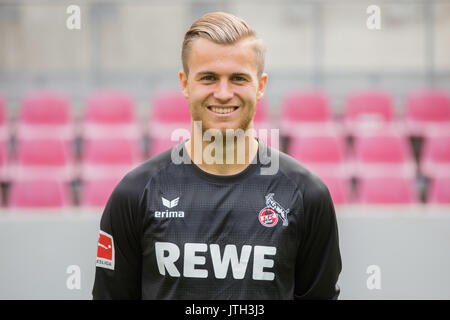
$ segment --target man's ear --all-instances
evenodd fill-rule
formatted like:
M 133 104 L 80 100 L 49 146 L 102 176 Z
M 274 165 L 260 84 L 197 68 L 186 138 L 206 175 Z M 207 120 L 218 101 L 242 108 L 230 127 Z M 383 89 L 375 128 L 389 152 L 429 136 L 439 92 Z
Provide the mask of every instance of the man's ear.
M 180 70 L 179 73 L 179 78 L 183 95 L 186 99 L 189 97 L 188 90 L 188 78 L 184 70 Z
M 258 101 L 263 97 L 266 86 L 267 81 L 268 77 L 269 76 L 265 73 L 263 73 L 260 78 L 258 84 L 257 99 Z

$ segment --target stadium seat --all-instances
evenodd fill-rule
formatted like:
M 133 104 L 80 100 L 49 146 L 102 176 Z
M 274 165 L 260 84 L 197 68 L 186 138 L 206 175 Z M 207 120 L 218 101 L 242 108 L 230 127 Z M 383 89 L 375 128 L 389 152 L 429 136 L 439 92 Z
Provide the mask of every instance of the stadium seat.
M 350 179 L 342 177 L 336 176 L 328 176 L 320 176 L 321 179 L 325 184 L 328 188 L 334 204 L 337 205 L 349 204 L 352 200 L 351 185 Z
M 73 205 L 72 204 L 70 189 L 69 185 L 65 182 L 58 179 L 50 180 L 52 179 L 38 179 L 32 180 L 13 180 L 11 183 L 9 193 L 8 206 L 12 208 L 61 208 Z
M 136 118 L 135 103 L 130 94 L 120 91 L 104 90 L 93 93 L 87 98 L 81 134 L 85 138 L 108 138 L 117 137 L 135 139 L 140 138 L 140 130 Z
M 188 100 L 178 91 L 162 91 L 155 94 L 151 103 L 151 109 L 148 129 L 150 138 L 157 138 L 170 139 L 172 132 L 179 128 L 191 131 L 191 118 Z
M 363 177 L 358 182 L 358 202 L 366 204 L 410 204 L 418 202 L 418 196 L 416 191 L 414 178 L 410 178 L 398 176 L 394 177 L 382 177 L 372 176 L 370 177 Z
M 57 138 L 67 140 L 73 140 L 75 133 L 70 102 L 68 97 L 63 93 L 48 91 L 37 91 L 25 95 L 21 103 L 15 130 L 15 136 L 21 139 L 52 138 Z
M 355 137 L 354 146 L 354 165 L 351 166 L 354 168 L 354 175 L 357 177 L 370 175 L 375 176 L 379 176 L 402 175 L 410 177 L 415 176 L 416 170 L 415 164 L 411 148 L 407 137 L 398 133 L 386 131 L 367 135 L 362 135 Z
M 22 138 L 16 141 L 14 158 L 12 159 L 9 171 L 10 179 L 27 179 L 50 178 L 68 181 L 75 178 L 76 170 L 71 141 L 55 139 L 24 139 Z
M 81 192 L 81 200 L 80 202 L 82 207 L 104 207 L 111 194 L 115 187 L 119 182 L 121 178 L 115 177 L 116 178 L 94 179 L 87 179 L 82 181 Z
M 397 124 L 394 118 L 394 109 L 391 95 L 387 92 L 379 90 L 360 90 L 349 93 L 346 99 L 344 107 L 344 125 L 347 133 L 351 135 L 357 135 L 365 133 L 367 130 L 376 129 L 385 126 L 392 126 Z
M 7 140 L 9 139 L 9 126 L 8 111 L 5 98 L 4 98 L 3 94 L 0 93 L 0 141 Z
M 84 141 L 82 150 L 81 173 L 82 180 L 89 179 L 109 177 L 121 177 L 133 168 L 142 162 L 143 158 L 141 150 L 141 140 L 122 139 L 116 138 L 118 139 L 90 139 Z
M 422 154 L 421 165 L 421 173 L 426 176 L 430 177 L 445 176 L 450 176 L 450 135 L 438 136 L 430 135 L 425 137 L 423 150 Z
M 330 176 L 347 176 L 346 151 L 345 141 L 340 135 L 330 135 L 322 134 L 324 135 L 308 136 L 303 136 L 293 137 L 289 143 L 288 154 L 297 160 L 319 176 L 323 175 Z
M 336 130 L 336 124 L 334 123 L 328 97 L 324 92 L 317 90 L 315 91 L 291 91 L 285 94 L 282 102 L 280 114 L 280 129 L 283 135 L 290 137 L 299 135 L 323 133 L 325 130 L 333 132 Z
M 430 184 L 429 186 L 427 199 L 427 203 L 436 204 L 450 204 L 450 176 L 436 176 L 430 180 Z
M 407 96 L 406 103 L 406 110 L 405 119 L 408 132 L 411 136 L 417 136 L 422 137 L 428 134 L 435 134 L 435 132 L 444 133 L 450 133 L 450 97 L 449 93 L 442 90 L 434 89 L 424 89 L 410 92 Z

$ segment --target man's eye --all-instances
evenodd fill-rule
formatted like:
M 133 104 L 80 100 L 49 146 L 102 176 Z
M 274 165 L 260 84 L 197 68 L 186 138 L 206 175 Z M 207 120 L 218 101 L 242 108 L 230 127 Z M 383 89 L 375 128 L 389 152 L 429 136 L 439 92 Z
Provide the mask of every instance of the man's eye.
M 233 79 L 236 81 L 246 81 L 246 79 L 242 77 L 238 76 L 235 76 Z
M 214 77 L 212 76 L 203 76 L 201 79 L 201 80 L 212 81 L 214 80 Z

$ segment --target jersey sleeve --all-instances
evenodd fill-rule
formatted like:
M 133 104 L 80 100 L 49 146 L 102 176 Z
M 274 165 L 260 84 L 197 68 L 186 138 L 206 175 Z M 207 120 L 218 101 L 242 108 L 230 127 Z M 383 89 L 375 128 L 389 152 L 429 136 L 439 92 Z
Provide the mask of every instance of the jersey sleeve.
M 340 292 L 337 282 L 341 269 L 341 257 L 339 247 L 338 230 L 334 206 L 328 189 L 322 181 L 315 177 L 312 184 L 307 186 L 303 192 L 304 222 L 303 227 L 302 238 L 296 264 L 296 269 L 294 299 L 337 299 Z
M 112 193 L 105 207 L 100 223 L 100 229 L 99 240 L 97 250 L 97 256 L 95 278 L 92 294 L 94 300 L 101 299 L 141 299 L 141 229 L 142 220 L 140 218 L 139 201 L 139 197 L 132 183 L 123 179 L 116 187 Z

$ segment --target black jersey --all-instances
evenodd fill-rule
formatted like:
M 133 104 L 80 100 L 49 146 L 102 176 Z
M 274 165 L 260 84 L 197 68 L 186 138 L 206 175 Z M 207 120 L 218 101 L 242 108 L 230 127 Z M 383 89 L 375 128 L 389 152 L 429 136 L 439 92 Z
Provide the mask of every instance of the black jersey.
M 262 174 L 261 168 L 271 165 L 261 160 L 263 141 L 259 140 L 259 151 L 255 161 L 239 174 L 224 176 L 208 174 L 193 163 L 176 163 L 172 154 L 187 156 L 183 141 L 173 148 L 153 157 L 127 174 L 116 187 L 109 198 L 101 220 L 93 298 L 98 299 L 336 299 L 339 294 L 337 282 L 341 269 L 341 260 L 335 211 L 328 189 L 319 178 L 306 169 L 298 161 L 283 153 L 268 147 L 270 157 L 278 156 L 279 168 L 275 175 Z

